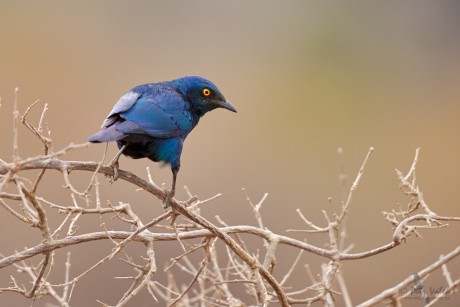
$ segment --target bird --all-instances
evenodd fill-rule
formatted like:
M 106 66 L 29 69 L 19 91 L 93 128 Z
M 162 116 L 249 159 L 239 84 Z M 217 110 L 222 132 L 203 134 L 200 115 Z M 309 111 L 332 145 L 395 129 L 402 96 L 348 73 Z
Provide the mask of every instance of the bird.
M 223 95 L 216 85 L 203 77 L 195 76 L 186 76 L 173 80 L 139 85 L 126 92 L 118 101 L 103 122 L 100 131 L 90 136 L 87 140 L 93 143 L 116 142 L 119 150 L 109 165 L 113 168 L 113 181 L 117 180 L 119 166 L 118 159 L 122 154 L 133 159 L 147 158 L 155 162 L 160 162 L 164 165 L 170 165 L 172 173 L 172 182 L 171 189 L 167 194 L 163 204 L 165 208 L 169 207 L 171 199 L 175 195 L 176 181 L 181 164 L 180 160 L 185 139 L 206 113 L 217 108 L 222 108 L 237 113 L 236 109 Z

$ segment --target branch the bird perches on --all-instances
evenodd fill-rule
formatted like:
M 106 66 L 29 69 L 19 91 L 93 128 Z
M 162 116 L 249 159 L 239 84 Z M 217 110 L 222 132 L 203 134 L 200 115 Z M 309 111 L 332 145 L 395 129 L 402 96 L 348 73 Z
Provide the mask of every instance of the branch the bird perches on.
M 342 268 L 347 262 L 372 257 L 398 247 L 412 236 L 418 236 L 423 229 L 447 227 L 446 221 L 460 221 L 460 217 L 439 216 L 427 203 L 418 187 L 415 174 L 420 153 L 417 148 L 412 165 L 406 175 L 397 170 L 400 189 L 409 200 L 408 208 L 384 212 L 384 217 L 393 227 L 387 243 L 365 251 L 351 253 L 345 241 L 346 233 L 345 221 L 352 211 L 352 202 L 373 149 L 369 150 L 350 188 L 346 191 L 343 204 L 336 213 L 332 205 L 323 212 L 325 221 L 323 226 L 313 222 L 299 208 L 297 212 L 306 229 L 292 229 L 287 233 L 324 234 L 327 245 L 320 247 L 288 236 L 275 233 L 264 223 L 261 210 L 267 199 L 267 194 L 256 204 L 245 194 L 257 225 L 229 225 L 218 216 L 215 224 L 200 214 L 200 208 L 214 199 L 200 200 L 188 191 L 189 199 L 183 202 L 171 198 L 171 209 L 147 221 L 128 203 L 102 205 L 99 175 L 113 176 L 113 168 L 103 162 L 67 161 L 61 158 L 70 151 L 85 148 L 88 144 L 72 144 L 55 152 L 45 119 L 48 106 L 44 108 L 36 128 L 27 119 L 27 115 L 38 102 L 29 107 L 23 115 L 18 112 L 16 96 L 14 107 L 13 142 L 13 158 L 11 162 L 0 160 L 0 207 L 23 225 L 31 226 L 39 232 L 41 240 L 31 247 L 18 246 L 17 251 L 0 259 L 0 270 L 17 269 L 7 286 L 0 284 L 0 301 L 4 292 L 13 292 L 35 301 L 44 296 L 49 296 L 62 306 L 70 306 L 72 300 L 77 300 L 78 282 L 88 277 L 91 272 L 109 262 L 115 261 L 115 255 L 124 255 L 121 261 L 132 268 L 136 274 L 127 278 L 133 282 L 113 305 L 123 306 L 144 291 L 154 300 L 163 301 L 170 305 L 192 306 L 198 303 L 228 305 L 280 305 L 311 304 L 318 301 L 330 307 L 343 298 L 344 306 L 353 306 L 353 296 L 348 292 Z M 359 306 L 368 306 L 381 302 L 392 302 L 396 305 L 402 301 L 407 293 L 400 292 L 404 287 L 422 285 L 433 270 L 442 270 L 446 285 L 445 291 L 427 299 L 431 305 L 453 292 L 460 285 L 460 277 L 452 277 L 446 263 L 460 256 L 460 245 L 416 273 L 417 279 L 409 275 L 398 283 L 368 299 Z M 67 253 L 63 281 L 55 284 L 56 251 L 79 245 L 82 249 L 90 242 L 107 241 L 113 243 L 113 250 L 95 263 L 85 268 L 77 275 L 71 275 L 71 252 Z M 315 277 L 307 265 L 305 273 L 311 281 L 302 286 L 288 284 L 304 253 L 319 255 L 328 261 L 321 266 L 321 274 Z M 40 187 L 49 184 L 44 174 L 52 170 L 60 172 L 66 189 L 71 197 L 71 204 L 58 204 L 47 195 L 42 195 Z M 163 201 L 167 198 L 167 192 L 153 183 L 149 174 L 146 180 L 128 171 L 120 169 L 118 173 L 119 180 L 152 195 L 151 199 Z M 19 158 L 19 124 L 23 124 L 45 147 L 43 155 Z M 156 261 L 162 250 L 156 247 L 163 241 L 178 242 L 180 249 L 165 270 L 166 282 L 161 283 Z M 279 271 L 276 255 L 287 246 L 299 250 L 298 256 L 286 272 Z M 98 214 L 103 222 L 100 229 L 84 232 L 78 228 L 85 218 Z M 145 248 L 144 264 L 135 263 L 126 247 L 131 243 L 141 243 Z M 72 185 L 73 173 L 87 172 L 91 175 L 85 189 L 80 191 Z M 262 239 L 266 252 L 256 253 L 245 243 L 242 234 Z M 109 214 L 125 226 L 116 230 L 109 230 L 105 218 Z M 180 283 L 172 272 L 175 268 L 191 277 L 187 284 Z M 64 218 L 50 223 L 54 213 L 61 213 Z M 236 292 L 231 285 L 240 285 L 246 293 Z M 199 263 L 193 256 L 199 251 L 204 253 Z M 17 281 L 25 276 L 30 280 L 29 284 Z M 35 178 L 32 174 L 30 170 L 39 171 Z M 153 231 L 160 226 L 161 231 Z

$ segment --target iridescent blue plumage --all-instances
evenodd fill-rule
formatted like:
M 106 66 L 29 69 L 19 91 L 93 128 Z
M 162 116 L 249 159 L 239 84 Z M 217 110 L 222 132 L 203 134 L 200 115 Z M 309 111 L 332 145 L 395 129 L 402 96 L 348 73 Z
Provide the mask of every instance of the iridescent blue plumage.
M 173 182 L 171 191 L 168 195 L 166 202 L 174 195 L 176 176 L 180 166 L 180 158 L 182 150 L 183 142 L 187 136 L 196 125 L 204 114 L 216 108 L 223 108 L 236 112 L 235 108 L 227 101 L 216 86 L 208 80 L 195 76 L 189 76 L 170 81 L 140 85 L 132 89 L 122 96 L 104 121 L 101 131 L 89 137 L 88 141 L 97 143 L 104 142 L 116 141 L 120 151 L 112 162 L 115 180 L 117 175 L 118 158 L 121 153 L 132 158 L 137 159 L 146 157 L 154 161 L 170 164 L 173 175 Z

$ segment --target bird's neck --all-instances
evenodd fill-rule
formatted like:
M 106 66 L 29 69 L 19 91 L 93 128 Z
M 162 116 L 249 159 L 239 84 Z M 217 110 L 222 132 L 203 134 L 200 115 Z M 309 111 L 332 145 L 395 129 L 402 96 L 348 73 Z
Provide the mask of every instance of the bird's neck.
M 200 105 L 192 104 L 191 109 L 192 114 L 196 117 L 196 119 L 197 123 L 199 119 L 205 114 L 209 111 L 210 111 L 209 109 L 205 107 Z

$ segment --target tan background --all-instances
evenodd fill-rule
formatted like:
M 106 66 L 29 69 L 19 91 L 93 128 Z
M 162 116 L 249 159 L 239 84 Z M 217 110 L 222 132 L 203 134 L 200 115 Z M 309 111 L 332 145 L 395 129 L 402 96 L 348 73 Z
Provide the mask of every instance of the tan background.
M 320 209 L 325 209 L 330 195 L 338 204 L 341 194 L 338 178 L 339 160 L 336 153 L 338 147 L 344 147 L 346 171 L 353 179 L 370 145 L 375 149 L 353 203 L 349 221 L 349 241 L 355 244 L 355 252 L 374 248 L 390 241 L 392 230 L 380 214 L 408 201 L 400 193 L 394 169 L 408 170 L 416 148 L 421 147 L 418 175 L 419 184 L 433 210 L 442 215 L 460 215 L 458 191 L 460 183 L 460 6 L 458 2 L 402 1 L 337 3 L 300 1 L 134 1 L 2 1 L 0 5 L 0 123 L 0 158 L 11 161 L 11 116 L 14 87 L 20 86 L 20 112 L 37 99 L 50 104 L 48 118 L 56 148 L 83 141 L 99 128 L 101 122 L 121 94 L 138 84 L 197 74 L 213 80 L 238 110 L 237 114 L 218 110 L 207 115 L 186 141 L 177 186 L 186 185 L 202 199 L 222 192 L 221 198 L 203 209 L 203 214 L 211 219 L 217 214 L 231 224 L 255 224 L 240 189 L 245 187 L 255 202 L 267 191 L 269 196 L 262 211 L 266 225 L 273 231 L 284 233 L 286 228 L 305 228 L 294 210 L 299 207 L 313 222 L 324 223 Z M 355 304 L 400 281 L 458 245 L 460 226 L 453 223 L 449 228 L 422 232 L 424 240 L 412 238 L 395 250 L 367 259 L 345 263 L 344 273 Z M 110 279 L 114 272 L 122 277 L 133 273 L 130 269 L 114 262 L 80 281 L 73 295 L 72 306 L 96 306 L 96 298 L 113 305 L 129 282 Z M 6 255 L 40 241 L 38 234 L 0 209 L 0 252 Z M 104 181 L 102 200 L 130 202 L 145 221 L 161 212 L 160 203 L 120 182 L 111 186 Z M 75 263 L 72 273 L 77 274 L 111 250 L 111 244 L 98 242 L 71 248 Z M 120 166 L 145 177 L 145 167 L 150 166 L 155 182 L 170 184 L 170 172 L 146 160 L 133 161 L 122 157 Z M 61 204 L 69 205 L 70 199 L 62 187 L 62 177 L 49 172 L 40 192 Z M 23 128 L 20 132 L 20 153 L 23 157 L 40 153 L 41 147 Z M 72 153 L 65 158 L 97 161 L 102 155 L 104 145 L 94 145 Z M 157 250 L 159 268 L 174 254 L 176 244 L 163 244 Z M 0 294 L 0 305 L 29 306 L 29 302 L 13 294 Z M 293 260 L 294 250 L 284 247 L 285 253 L 280 255 L 279 276 Z M 310 263 L 316 275 L 323 259 L 305 254 L 301 264 Z M 292 285 L 301 288 L 309 282 L 300 266 Z M 154 305 L 143 292 L 130 306 L 149 306 Z M 60 272 L 65 252 L 60 251 L 53 281 L 62 282 Z M 77 175 L 73 178 L 76 188 L 83 189 L 89 177 Z M 451 306 L 460 305 L 459 293 L 438 305 Z M 12 270 L 0 270 L 0 286 L 5 286 Z M 454 277 L 460 274 L 460 263 L 458 259 L 449 264 Z M 426 286 L 436 288 L 444 284 L 437 278 L 427 282 Z M 313 235 L 308 241 L 321 245 L 325 238 Z M 94 229 L 100 230 L 98 217 L 93 217 Z M 179 187 L 178 198 L 185 199 L 187 194 Z M 419 306 L 421 301 L 404 301 L 407 305 Z M 45 299 L 36 302 L 33 306 L 45 306 Z M 83 223 L 79 232 L 92 229 Z M 116 148 L 112 143 L 109 153 L 113 157 Z M 30 117 L 37 120 L 39 108 Z M 302 234 L 292 234 L 301 240 Z

